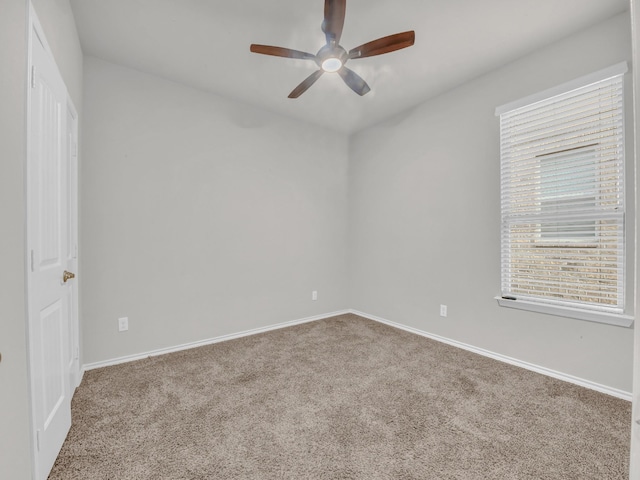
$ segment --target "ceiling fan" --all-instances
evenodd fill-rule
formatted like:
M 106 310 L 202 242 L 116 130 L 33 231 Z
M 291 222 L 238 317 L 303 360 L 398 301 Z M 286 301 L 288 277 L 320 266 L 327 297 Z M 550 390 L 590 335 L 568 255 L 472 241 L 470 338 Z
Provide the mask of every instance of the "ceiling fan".
M 346 0 L 325 0 L 324 13 L 324 20 L 322 24 L 322 29 L 326 37 L 326 43 L 315 55 L 300 51 L 287 48 L 256 44 L 251 44 L 250 51 L 256 53 L 267 55 L 300 59 L 314 60 L 320 68 L 309 76 L 289 94 L 288 98 L 297 98 L 316 82 L 325 72 L 330 73 L 337 72 L 348 86 L 355 92 L 362 96 L 369 92 L 370 88 L 360 76 L 345 66 L 346 61 L 384 54 L 408 47 L 413 45 L 415 40 L 415 31 L 409 31 L 380 38 L 364 44 L 347 51 L 339 44 L 343 28 L 346 9 Z

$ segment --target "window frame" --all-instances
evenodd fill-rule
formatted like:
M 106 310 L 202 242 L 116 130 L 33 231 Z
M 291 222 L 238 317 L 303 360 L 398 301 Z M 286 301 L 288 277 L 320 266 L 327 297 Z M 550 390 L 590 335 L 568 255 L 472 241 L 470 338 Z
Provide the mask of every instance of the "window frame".
M 565 305 L 548 302 L 553 301 L 552 296 L 548 298 L 518 298 L 514 296 L 501 294 L 495 297 L 501 307 L 513 308 L 547 314 L 628 327 L 633 324 L 634 317 L 626 313 L 623 303 L 621 312 L 615 312 L 605 306 L 601 308 L 594 302 L 583 307 L 578 303 L 574 305 Z M 497 116 L 555 97 L 592 84 L 623 75 L 629 70 L 626 61 L 612 66 L 558 86 L 498 107 L 495 112 Z M 554 240 L 552 238 L 542 239 L 543 231 L 539 231 L 539 248 L 552 247 L 555 243 L 561 245 L 557 248 L 590 248 L 589 239 L 594 247 L 597 241 L 598 229 L 594 223 L 594 236 L 581 239 L 567 237 Z M 623 257 L 620 277 L 622 281 L 622 303 L 628 292 L 626 278 L 626 262 L 624 255 L 629 239 L 623 227 L 622 235 L 623 249 Z M 622 128 L 625 135 L 624 116 L 624 78 L 623 80 L 623 100 L 622 111 L 623 123 Z M 600 191 L 596 190 L 594 202 L 597 204 Z M 505 280 L 503 271 L 501 267 L 501 286 Z M 598 164 L 596 159 L 594 163 L 596 176 Z M 552 156 L 563 152 L 552 152 Z M 572 303 L 567 300 L 558 300 L 563 302 Z M 628 195 L 624 188 L 623 195 Z M 625 163 L 623 154 L 623 169 Z M 621 180 L 624 182 L 624 172 Z M 503 140 L 501 131 L 501 142 Z

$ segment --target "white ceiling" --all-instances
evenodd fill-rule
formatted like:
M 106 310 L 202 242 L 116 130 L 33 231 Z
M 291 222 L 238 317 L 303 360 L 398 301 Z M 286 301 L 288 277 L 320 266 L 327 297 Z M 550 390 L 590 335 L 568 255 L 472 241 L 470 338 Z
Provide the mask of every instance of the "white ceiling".
M 372 91 L 363 97 L 353 93 L 336 74 L 326 74 L 297 100 L 286 98 L 290 91 L 318 67 L 314 62 L 253 54 L 248 50 L 251 43 L 274 45 L 315 53 L 325 42 L 320 26 L 323 18 L 324 0 L 71 0 L 82 47 L 85 53 L 194 87 L 347 133 L 353 132 L 380 121 L 539 48 L 628 9 L 627 0 L 348 0 L 342 43 L 347 50 L 370 40 L 408 30 L 416 30 L 416 44 L 412 47 L 385 55 L 351 61 L 348 65 L 368 82 Z

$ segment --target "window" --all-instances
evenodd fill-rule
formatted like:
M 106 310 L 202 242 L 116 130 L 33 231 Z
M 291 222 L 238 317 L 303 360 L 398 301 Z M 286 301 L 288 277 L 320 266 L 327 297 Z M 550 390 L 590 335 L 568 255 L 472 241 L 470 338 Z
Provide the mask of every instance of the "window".
M 624 155 L 623 76 L 627 64 L 620 64 L 557 89 L 497 109 L 500 119 L 501 163 L 501 299 L 510 306 L 516 303 L 554 307 L 540 310 L 552 313 L 554 308 L 622 315 L 624 310 Z

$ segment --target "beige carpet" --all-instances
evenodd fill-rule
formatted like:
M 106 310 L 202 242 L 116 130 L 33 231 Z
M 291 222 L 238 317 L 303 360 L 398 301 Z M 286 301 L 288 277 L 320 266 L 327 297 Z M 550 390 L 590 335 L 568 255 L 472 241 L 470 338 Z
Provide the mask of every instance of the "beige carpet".
M 486 358 L 352 315 L 346 315 L 195 349 L 87 372 L 73 400 L 73 425 L 49 479 L 532 479 L 626 479 L 628 474 L 631 403 Z

